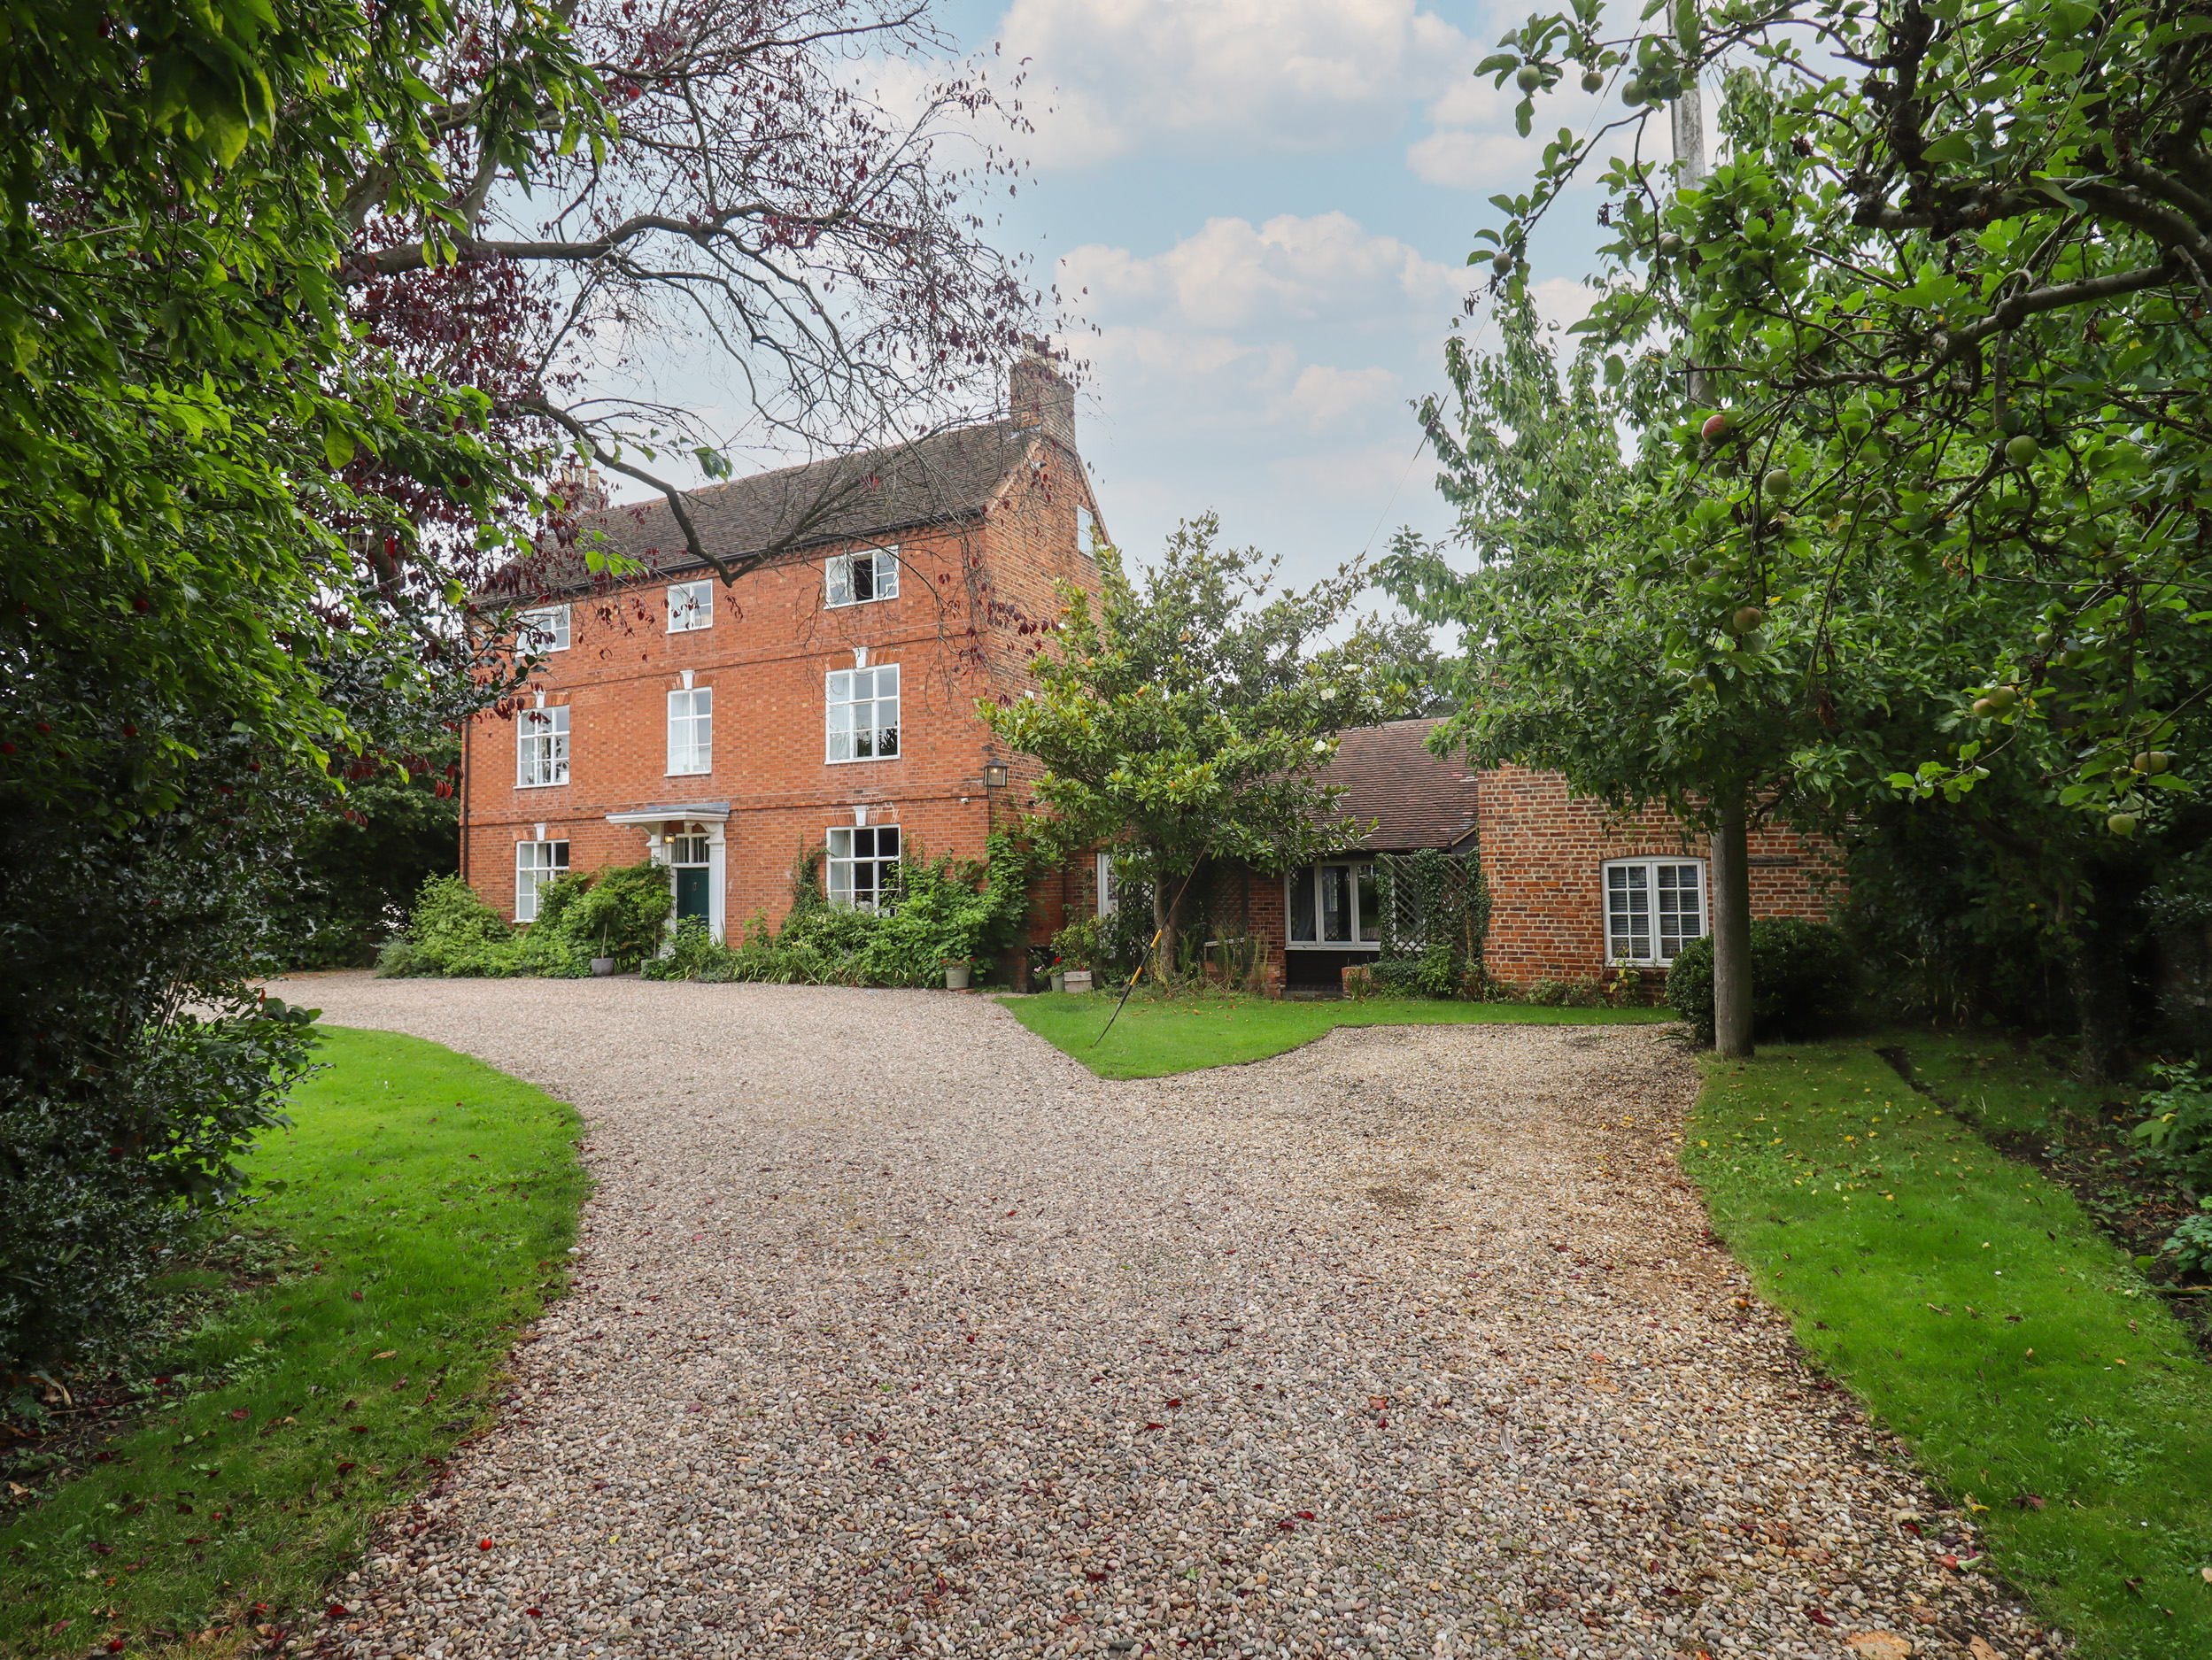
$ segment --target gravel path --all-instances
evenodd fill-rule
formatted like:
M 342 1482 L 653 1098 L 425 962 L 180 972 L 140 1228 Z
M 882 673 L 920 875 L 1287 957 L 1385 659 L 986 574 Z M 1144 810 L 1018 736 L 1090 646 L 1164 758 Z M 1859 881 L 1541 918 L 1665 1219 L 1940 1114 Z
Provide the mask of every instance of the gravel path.
M 1149 1082 L 1101 1082 L 985 1000 L 941 994 L 608 982 L 388 982 L 321 977 L 284 988 L 336 1023 L 409 1031 L 462 1048 L 577 1104 L 601 1186 L 586 1216 L 579 1289 L 519 1352 L 504 1418 L 418 1507 L 387 1517 L 323 1644 L 349 1656 L 1203 1655 L 2025 1656 L 2058 1650 L 1985 1581 L 1937 1559 L 1974 1554 L 1966 1525 L 1905 1475 L 1839 1392 L 1823 1391 L 1704 1226 L 1671 1153 L 1694 1072 L 1652 1028 L 1443 1027 L 1353 1030 L 1260 1064 Z

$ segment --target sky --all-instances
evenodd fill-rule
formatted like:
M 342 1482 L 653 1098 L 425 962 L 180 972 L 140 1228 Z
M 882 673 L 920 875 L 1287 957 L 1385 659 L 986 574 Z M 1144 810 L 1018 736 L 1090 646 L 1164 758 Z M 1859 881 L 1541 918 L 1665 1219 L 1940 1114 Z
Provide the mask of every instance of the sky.
M 1026 256 L 1077 324 L 1063 339 L 1079 371 L 1079 438 L 1109 530 L 1125 554 L 1147 560 L 1181 520 L 1214 511 L 1229 542 L 1281 554 L 1286 578 L 1303 583 L 1387 544 L 1401 524 L 1439 537 L 1450 529 L 1409 405 L 1443 389 L 1442 343 L 1481 271 L 1466 264 L 1477 230 L 1503 220 L 1489 196 L 1528 188 L 1545 135 L 1620 111 L 1612 95 L 1563 91 L 1539 99 L 1534 139 L 1512 132 L 1512 98 L 1471 72 L 1528 5 L 1388 0 L 939 0 L 939 22 L 1000 81 L 1021 69 L 1031 173 L 1010 200 L 999 200 L 1001 247 Z M 1531 251 L 1539 312 L 1561 323 L 1581 315 L 1596 259 L 1597 191 L 1585 189 L 1562 200 Z M 1481 342 L 1496 343 L 1481 308 L 1460 326 Z M 886 73 L 886 102 L 901 98 L 897 67 Z
M 1383 552 L 1400 524 L 1441 537 L 1451 527 L 1409 405 L 1444 389 L 1442 347 L 1462 302 L 1487 272 L 1466 266 L 1476 230 L 1502 221 L 1489 196 L 1528 189 L 1546 135 L 1620 112 L 1610 94 L 1558 93 L 1539 100 L 1532 139 L 1513 133 L 1513 92 L 1471 73 L 1530 4 L 1427 5 L 1413 0 L 958 0 L 940 13 L 967 49 L 1026 69 L 1033 181 L 1009 205 L 1007 242 L 1053 272 L 1064 306 L 1087 327 L 1066 340 L 1083 368 L 1078 435 L 1109 528 L 1124 550 L 1143 559 L 1184 519 L 1211 509 L 1230 541 L 1282 554 L 1286 576 L 1308 582 L 1354 557 Z M 1539 311 L 1557 322 L 1580 318 L 1597 260 L 1596 190 L 1565 199 L 1531 254 Z M 1486 307 L 1460 326 L 1486 342 Z

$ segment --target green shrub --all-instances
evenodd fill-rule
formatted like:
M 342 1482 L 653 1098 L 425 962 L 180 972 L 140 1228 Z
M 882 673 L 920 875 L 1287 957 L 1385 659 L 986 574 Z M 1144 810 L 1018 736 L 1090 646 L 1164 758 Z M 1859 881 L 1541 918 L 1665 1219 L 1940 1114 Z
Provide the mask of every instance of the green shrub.
M 2200 1273 L 2212 1277 L 2212 1195 L 2200 1200 L 2200 1209 L 2205 1213 L 2185 1220 L 2177 1225 L 2174 1235 L 2165 1241 L 2164 1249 L 2175 1255 L 2184 1274 Z
M 2177 1064 L 2156 1064 L 2152 1074 L 2164 1087 L 2144 1093 L 2139 1103 L 2150 1116 L 2131 1131 L 2131 1138 L 2143 1145 L 2155 1162 L 2173 1173 L 2194 1193 L 2212 1193 L 2212 1083 L 2194 1062 Z
M 633 865 L 607 869 L 594 874 L 589 888 L 568 900 L 557 914 L 556 933 L 584 957 L 613 956 L 620 966 L 633 966 L 659 951 L 664 925 L 674 906 L 669 869 L 649 860 Z
M 1792 916 L 1755 919 L 1750 927 L 1754 1037 L 1757 1040 L 1814 1037 L 1832 1029 L 1847 1015 L 1855 989 L 1853 961 L 1844 935 L 1830 925 Z M 1709 936 L 1684 946 L 1668 970 L 1666 1000 L 1689 1023 L 1700 1042 L 1713 1042 L 1713 945 Z
M 517 972 L 521 954 L 513 928 L 458 876 L 437 876 L 424 882 L 405 930 L 383 947 L 375 972 L 383 977 L 437 975 L 507 975 Z
M 724 946 L 714 940 L 705 919 L 696 916 L 680 918 L 670 937 L 668 949 L 661 956 L 646 960 L 641 966 L 642 977 L 655 980 L 719 980 L 731 977 L 726 971 L 730 954 Z
M 1090 969 L 1100 961 L 1102 946 L 1102 925 L 1100 917 L 1091 915 L 1071 922 L 1051 936 L 1051 949 L 1062 969 Z

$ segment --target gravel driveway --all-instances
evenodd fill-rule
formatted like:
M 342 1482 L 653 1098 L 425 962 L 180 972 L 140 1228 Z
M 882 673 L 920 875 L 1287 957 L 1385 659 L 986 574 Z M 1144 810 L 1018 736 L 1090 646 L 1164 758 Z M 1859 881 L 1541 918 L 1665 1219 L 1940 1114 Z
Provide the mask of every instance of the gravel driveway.
M 1941 1535 L 1963 1536 L 1837 1392 L 1822 1390 L 1704 1226 L 1670 1153 L 1694 1071 L 1655 1029 L 1473 1026 L 1349 1030 L 1267 1062 L 1149 1082 L 1101 1082 L 986 1000 L 950 994 L 608 982 L 379 982 L 347 976 L 286 985 L 335 1023 L 408 1031 L 468 1051 L 579 1106 L 600 1187 L 586 1216 L 579 1289 L 519 1352 L 502 1421 L 415 1509 L 387 1517 L 326 1641 L 348 1656 L 778 1656 L 1070 1655 L 2029 1656 L 2057 1649 L 1979 1577 L 1940 1567 Z

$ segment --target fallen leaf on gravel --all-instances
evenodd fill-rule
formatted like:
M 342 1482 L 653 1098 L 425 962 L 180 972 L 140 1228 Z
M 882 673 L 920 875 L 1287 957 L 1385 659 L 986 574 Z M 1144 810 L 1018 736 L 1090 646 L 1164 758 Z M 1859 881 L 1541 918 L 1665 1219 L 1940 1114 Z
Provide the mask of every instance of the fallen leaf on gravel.
M 1149 1422 L 1143 1425 L 1143 1432 L 1164 1430 L 1167 1426 L 1162 1422 Z
M 1816 1608 L 1807 1610 L 1808 1618 L 1816 1624 L 1828 1627 L 1834 1627 L 1837 1623 L 1833 1618 L 1823 1610 Z
M 1845 1646 L 1870 1660 L 1909 1660 L 1913 1646 L 1909 1639 L 1884 1631 L 1869 1631 L 1852 1634 L 1845 1639 Z
M 326 1609 L 326 1618 L 344 1618 L 349 1610 L 343 1605 L 333 1602 Z
M 1387 1398 L 1380 1396 L 1369 1396 L 1369 1404 L 1371 1409 L 1380 1411 L 1387 1405 Z
M 2000 1652 L 1978 1635 L 1969 1639 L 1968 1648 L 1971 1660 L 2003 1660 Z
M 524 1610 L 528 1617 L 535 1618 L 543 1618 L 542 1611 L 536 1608 L 529 1608 Z
M 1182 1398 L 1168 1398 L 1164 1404 L 1170 1409 L 1179 1409 L 1183 1402 Z

